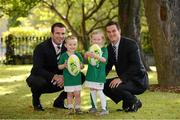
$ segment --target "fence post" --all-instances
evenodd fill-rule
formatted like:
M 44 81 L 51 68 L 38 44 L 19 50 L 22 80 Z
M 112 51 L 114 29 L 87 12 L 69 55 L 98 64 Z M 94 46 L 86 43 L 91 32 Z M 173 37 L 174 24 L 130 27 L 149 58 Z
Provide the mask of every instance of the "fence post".
M 13 36 L 11 33 L 9 36 L 8 34 L 8 38 L 7 36 L 5 43 L 6 41 L 6 64 L 14 64 L 14 57 L 13 59 L 14 53 L 14 49 Z

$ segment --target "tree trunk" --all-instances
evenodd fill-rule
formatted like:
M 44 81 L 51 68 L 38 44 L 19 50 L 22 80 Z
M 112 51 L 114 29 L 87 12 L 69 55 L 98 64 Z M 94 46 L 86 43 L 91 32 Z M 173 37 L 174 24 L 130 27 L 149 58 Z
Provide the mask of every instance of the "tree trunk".
M 180 28 L 180 16 L 179 18 L 180 10 L 180 1 L 178 0 L 149 0 L 144 0 L 145 6 L 145 12 L 149 26 L 150 34 L 152 38 L 152 45 L 154 52 L 158 77 L 158 83 L 162 86 L 180 86 L 180 32 L 179 34 Z
M 86 20 L 85 9 L 84 0 L 82 0 L 82 9 L 81 7 L 82 11 L 82 20 L 81 24 L 82 30 L 81 28 L 82 32 L 82 41 L 83 47 L 85 51 L 88 50 L 88 41 L 87 43 L 88 37 L 86 29 Z
M 119 20 L 121 27 L 121 31 L 123 36 L 126 36 L 135 40 L 138 44 L 140 48 L 141 58 L 146 69 L 146 70 L 150 71 L 150 69 L 148 65 L 145 60 L 143 51 L 142 50 L 140 39 L 140 12 L 141 0 L 119 0 Z

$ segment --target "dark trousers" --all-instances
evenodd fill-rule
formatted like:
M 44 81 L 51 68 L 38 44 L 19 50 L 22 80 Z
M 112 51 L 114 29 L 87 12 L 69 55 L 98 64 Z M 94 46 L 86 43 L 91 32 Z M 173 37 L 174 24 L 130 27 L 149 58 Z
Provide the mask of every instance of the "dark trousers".
M 54 102 L 54 104 L 58 105 L 59 107 L 59 105 L 64 103 L 64 99 L 68 98 L 67 97 L 67 93 L 63 91 L 65 89 L 63 88 L 57 87 L 57 86 L 52 84 L 51 81 L 47 81 L 47 80 L 39 76 L 30 75 L 26 80 L 26 81 L 28 85 L 31 89 L 33 101 L 33 105 L 36 106 L 39 104 L 40 104 L 40 100 L 39 99 L 41 95 L 41 94 L 48 93 L 52 93 L 60 91 L 62 91 L 61 93 Z M 82 74 L 82 84 L 85 80 L 85 77 L 83 73 Z
M 54 85 L 49 81 L 48 81 L 45 79 L 39 76 L 30 75 L 26 80 L 26 81 L 28 85 L 31 89 L 32 93 L 42 93 L 40 94 L 45 93 L 51 93 L 63 90 L 63 88 L 58 87 L 55 85 Z
M 108 79 L 104 86 L 104 91 L 103 89 L 104 94 L 113 100 L 116 104 L 120 102 L 122 99 L 123 101 L 123 107 L 127 107 L 132 105 L 134 101 L 138 100 L 137 99 L 135 95 L 137 95 L 143 93 L 146 89 L 140 87 L 136 85 L 131 81 L 126 82 L 121 84 L 116 88 L 110 88 L 109 86 L 110 82 L 115 78 L 110 78 L 112 79 Z
M 46 93 L 52 93 L 56 92 L 61 91 L 64 89 L 59 87 L 58 88 L 55 84 L 54 86 L 50 81 L 48 81 L 45 79 L 39 76 L 30 75 L 26 80 L 26 81 L 28 85 L 31 89 L 32 95 L 32 100 L 33 106 L 36 106 L 40 104 L 40 98 L 41 94 Z M 67 96 L 67 92 L 66 94 L 64 91 L 62 92 L 61 93 L 54 102 L 54 104 L 63 104 L 64 100 Z

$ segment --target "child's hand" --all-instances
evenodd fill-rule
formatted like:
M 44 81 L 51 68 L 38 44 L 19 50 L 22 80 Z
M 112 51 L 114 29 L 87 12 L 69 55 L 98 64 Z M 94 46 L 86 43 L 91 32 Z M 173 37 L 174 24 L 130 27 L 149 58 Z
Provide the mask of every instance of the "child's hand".
M 88 57 L 89 52 L 85 52 L 87 53 L 84 53 L 84 58 L 86 58 L 86 60 L 89 56 Z
M 84 64 L 81 63 L 80 66 L 81 70 L 82 69 L 84 68 Z
M 65 69 L 66 67 L 67 69 L 67 61 L 65 61 L 64 65 L 63 63 Z
M 91 57 L 89 58 L 94 58 L 94 53 L 90 52 L 87 52 L 84 54 L 85 58 L 86 58 Z
M 58 65 L 58 69 L 63 70 L 65 68 L 67 68 L 67 61 L 64 62 L 66 63 Z

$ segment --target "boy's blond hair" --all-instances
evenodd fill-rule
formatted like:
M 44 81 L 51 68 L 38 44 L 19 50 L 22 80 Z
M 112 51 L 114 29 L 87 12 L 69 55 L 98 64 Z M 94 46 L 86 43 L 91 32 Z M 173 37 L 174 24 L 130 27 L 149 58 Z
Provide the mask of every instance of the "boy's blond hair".
M 74 40 L 77 41 L 77 37 L 76 37 L 72 35 L 70 36 L 69 36 L 65 39 L 65 43 L 66 42 L 70 40 Z

